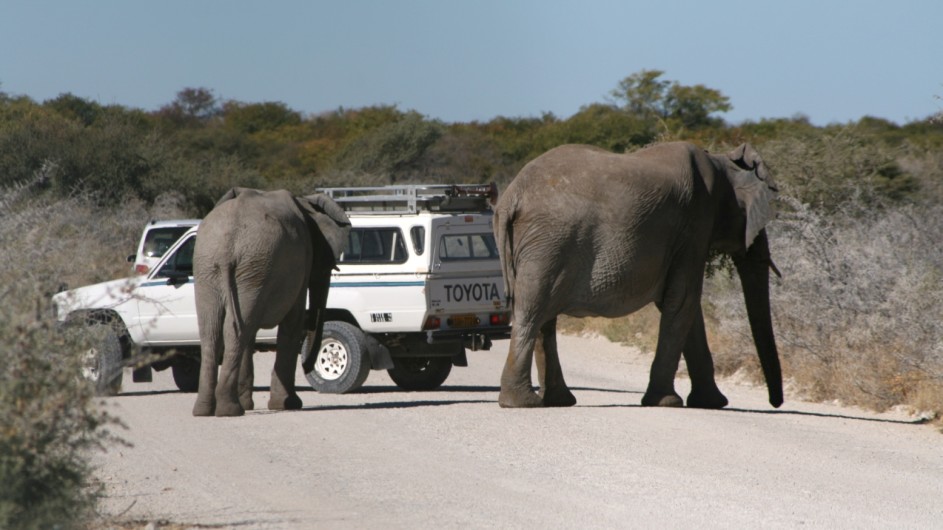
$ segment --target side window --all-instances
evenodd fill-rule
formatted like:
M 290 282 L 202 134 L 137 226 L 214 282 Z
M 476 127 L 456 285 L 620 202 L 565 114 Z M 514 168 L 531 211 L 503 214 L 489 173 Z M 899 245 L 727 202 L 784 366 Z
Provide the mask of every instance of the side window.
M 155 277 L 169 277 L 171 272 L 184 273 L 192 277 L 193 272 L 193 254 L 195 246 L 196 236 L 190 238 L 179 247 L 173 255 L 169 256 Z
M 346 251 L 341 255 L 339 262 L 347 264 L 377 264 L 402 263 L 407 260 L 408 255 L 403 235 L 399 229 L 394 227 L 371 227 L 367 228 L 353 228 L 350 232 Z
M 439 247 L 439 259 L 445 261 L 499 259 L 493 233 L 481 233 L 479 234 L 453 234 L 441 236 Z
M 425 235 L 425 228 L 422 226 L 413 226 L 410 231 L 410 235 L 415 253 L 418 255 L 422 255 L 424 253 Z

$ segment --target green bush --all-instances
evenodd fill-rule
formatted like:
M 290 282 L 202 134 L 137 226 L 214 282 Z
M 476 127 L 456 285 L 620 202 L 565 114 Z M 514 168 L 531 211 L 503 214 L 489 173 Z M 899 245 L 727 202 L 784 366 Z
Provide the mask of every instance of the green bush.
M 93 515 L 100 490 L 93 480 L 89 459 L 92 450 L 100 450 L 118 439 L 109 430 L 117 422 L 98 406 L 92 386 L 82 376 L 83 358 L 75 353 L 87 350 L 90 346 L 80 334 L 66 333 L 56 327 L 49 318 L 40 316 L 26 323 L 8 310 L 9 300 L 4 299 L 0 314 L 0 356 L 4 365 L 0 371 L 0 528 L 62 528 L 79 527 Z M 22 322 L 16 326 L 8 323 L 18 320 Z

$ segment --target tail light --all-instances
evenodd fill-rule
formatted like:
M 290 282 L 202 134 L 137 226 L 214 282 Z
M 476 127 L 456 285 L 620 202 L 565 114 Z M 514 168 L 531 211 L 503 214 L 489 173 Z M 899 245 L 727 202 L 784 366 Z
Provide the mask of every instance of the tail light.
M 489 321 L 492 326 L 507 326 L 510 322 L 510 313 L 495 313 L 489 315 Z
M 422 329 L 423 331 L 439 329 L 441 326 L 441 318 L 434 316 L 429 316 L 423 325 Z

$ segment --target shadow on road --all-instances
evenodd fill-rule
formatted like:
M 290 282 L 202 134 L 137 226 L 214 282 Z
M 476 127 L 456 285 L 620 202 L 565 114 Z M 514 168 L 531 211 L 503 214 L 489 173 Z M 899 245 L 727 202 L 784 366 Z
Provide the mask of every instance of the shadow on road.
M 290 411 L 291 413 L 298 412 L 313 412 L 371 410 L 404 409 L 424 407 L 431 407 L 457 405 L 472 404 L 492 404 L 497 402 L 489 400 L 445 400 L 441 401 L 425 400 L 420 401 L 396 401 L 369 403 L 338 404 L 326 405 L 305 406 L 299 411 Z M 283 412 L 285 411 L 274 411 L 263 409 L 250 412 L 253 415 L 274 414 Z
M 123 391 L 116 396 L 111 396 L 120 398 L 127 397 L 140 397 L 175 394 L 191 394 L 195 396 L 197 392 L 185 392 L 175 389 L 165 389 L 163 390 L 153 390 L 131 391 Z
M 443 385 L 437 389 L 424 392 L 442 393 L 445 392 L 453 392 L 476 393 L 499 392 L 500 388 L 496 386 Z M 365 386 L 347 395 L 370 394 L 381 394 L 390 393 L 403 394 L 411 392 L 394 385 L 388 385 L 386 386 Z M 317 393 L 314 389 L 310 387 L 296 389 L 300 393 L 304 392 Z M 254 391 L 269 391 L 269 387 L 255 387 Z
M 609 393 L 630 394 L 643 395 L 645 392 L 634 390 L 619 389 L 603 388 L 581 387 L 569 387 L 571 391 L 583 391 L 594 392 Z
M 930 420 L 923 418 L 917 418 L 913 420 L 903 420 L 855 416 L 844 414 L 822 413 L 805 411 L 787 410 L 763 410 L 749 409 L 727 408 L 722 411 L 728 412 L 769 415 L 791 415 L 807 417 L 814 417 L 849 420 L 857 421 L 903 425 L 922 425 L 927 424 Z
M 390 401 L 375 403 L 364 403 L 338 404 L 319 406 L 305 406 L 302 411 L 360 410 L 365 409 L 401 409 L 469 404 L 498 403 L 496 399 L 479 399 L 457 400 L 453 399 L 408 401 Z M 729 407 L 718 411 L 728 413 L 770 415 L 786 415 L 902 425 L 925 425 L 931 421 L 926 418 L 916 418 L 912 420 L 903 420 L 851 415 L 794 410 L 770 410 L 735 408 Z M 451 393 L 499 393 L 501 388 L 496 386 L 446 385 L 426 393 L 446 397 Z M 348 395 L 396 394 L 405 395 L 413 394 L 393 385 L 385 386 L 365 386 Z M 644 395 L 642 391 L 620 389 L 587 387 L 570 387 L 570 391 Z M 122 392 L 118 397 L 141 397 L 183 393 L 173 389 L 131 392 Z M 575 408 L 642 408 L 641 404 L 614 403 L 606 404 L 582 405 L 578 403 Z M 309 387 L 298 387 L 298 392 L 302 394 L 317 394 L 315 390 Z M 270 386 L 255 386 L 253 392 L 270 392 Z M 268 414 L 280 412 L 263 410 L 256 410 L 253 414 Z

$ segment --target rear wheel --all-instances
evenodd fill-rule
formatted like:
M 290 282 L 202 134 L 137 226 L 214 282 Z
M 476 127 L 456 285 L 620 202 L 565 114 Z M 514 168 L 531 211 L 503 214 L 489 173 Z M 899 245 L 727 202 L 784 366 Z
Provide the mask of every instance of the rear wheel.
M 342 321 L 329 321 L 324 324 L 323 337 L 319 350 L 315 352 L 310 343 L 315 333 L 308 333 L 302 346 L 303 359 L 312 354 L 317 354 L 314 370 L 304 375 L 312 387 L 320 393 L 347 393 L 355 391 L 361 387 L 369 375 L 370 365 L 365 346 L 365 336 L 359 328 Z
M 174 381 L 179 390 L 183 392 L 196 392 L 199 386 L 200 366 L 200 360 L 188 355 L 179 355 L 173 360 L 172 371 Z
M 451 357 L 425 357 L 423 358 L 394 358 L 394 368 L 388 370 L 389 377 L 403 390 L 417 391 L 433 390 L 441 386 L 448 377 L 452 367 Z

